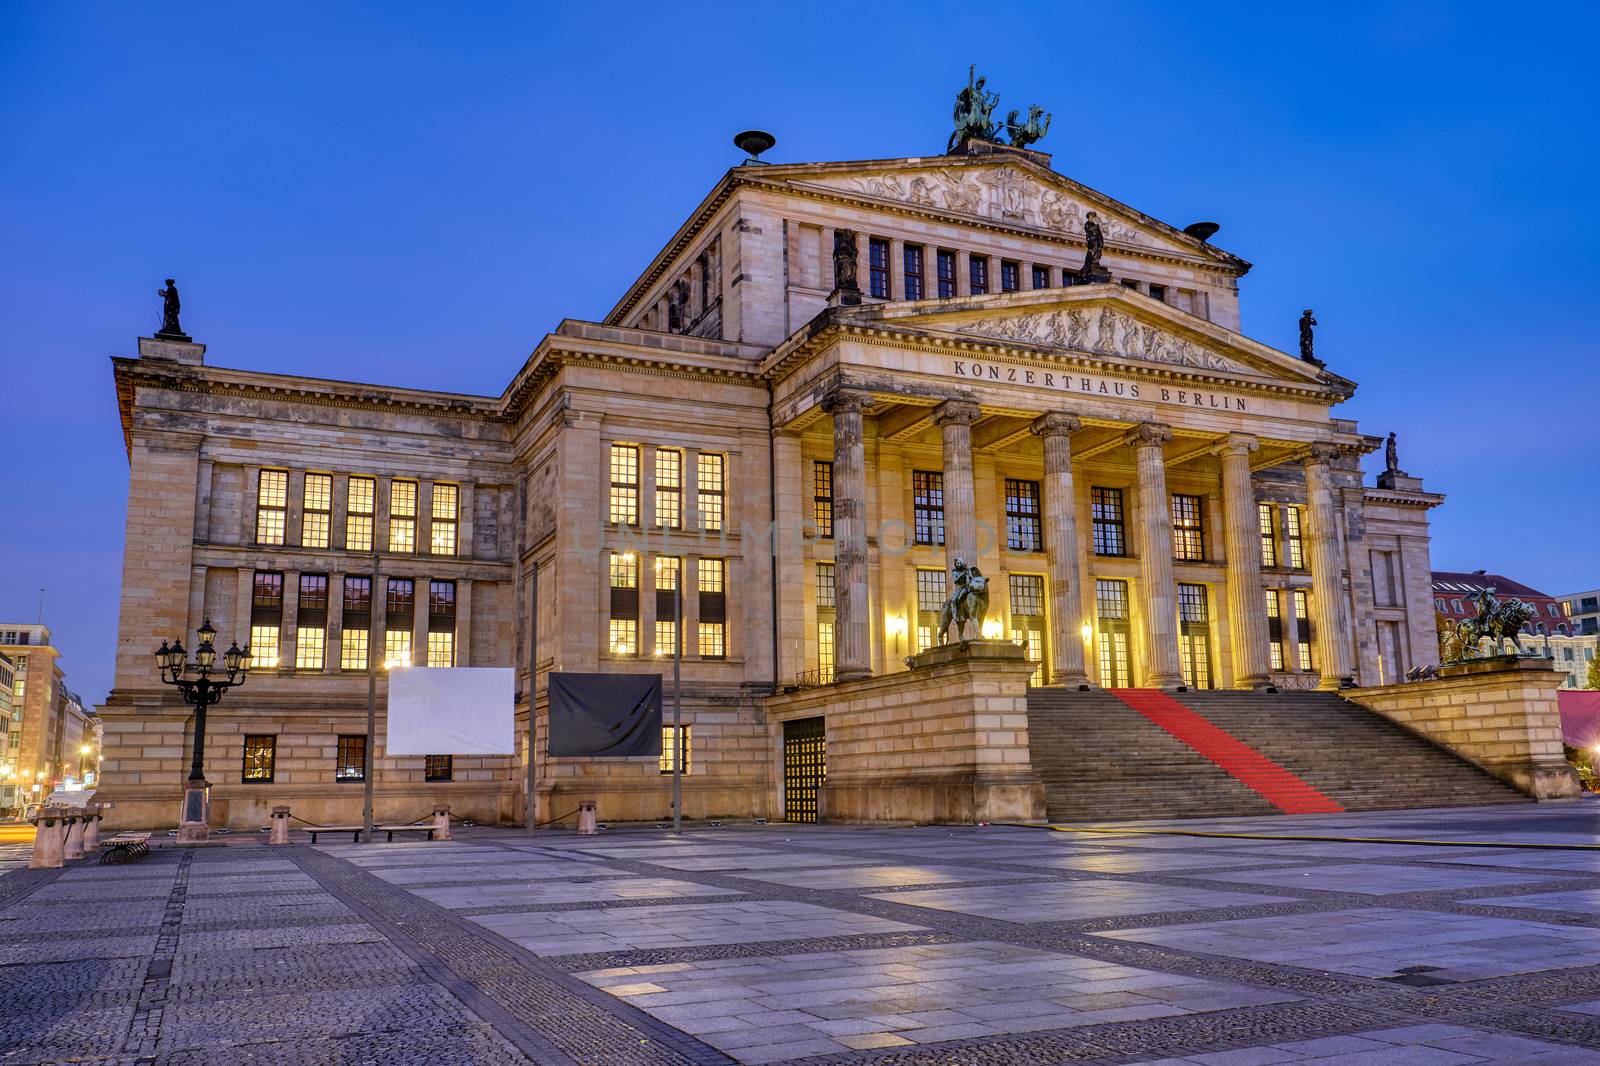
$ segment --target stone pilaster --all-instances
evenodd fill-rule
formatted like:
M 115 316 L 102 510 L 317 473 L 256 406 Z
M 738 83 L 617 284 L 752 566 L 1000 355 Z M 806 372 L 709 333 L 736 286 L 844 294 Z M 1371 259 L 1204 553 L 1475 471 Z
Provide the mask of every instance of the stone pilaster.
M 456 665 L 462 667 L 472 667 L 472 643 L 471 638 L 473 618 L 473 583 L 471 579 L 461 579 L 457 581 L 456 600 L 456 624 L 455 647 Z
M 1259 515 L 1251 477 L 1250 456 L 1260 445 L 1256 438 L 1246 434 L 1231 434 L 1213 451 L 1221 458 L 1223 488 L 1229 615 L 1233 654 L 1235 688 L 1262 688 L 1270 683 L 1269 631 L 1262 582 L 1262 560 Z
M 932 417 L 933 424 L 941 428 L 943 443 L 943 494 L 945 525 L 946 573 L 952 572 L 956 560 L 961 559 L 969 565 L 978 565 L 978 551 L 975 491 L 970 426 L 982 416 L 977 404 L 965 401 L 948 400 L 936 407 Z
M 1030 430 L 1041 439 L 1044 452 L 1044 537 L 1048 556 L 1051 636 L 1051 683 L 1084 687 L 1088 683 L 1079 628 L 1084 616 L 1079 572 L 1076 500 L 1072 476 L 1070 434 L 1082 425 L 1077 415 L 1051 412 L 1035 420 Z
M 781 428 L 772 435 L 776 481 L 776 529 L 778 584 L 782 590 L 796 590 L 815 586 L 805 562 L 803 529 L 809 515 L 805 505 L 810 496 L 811 460 L 803 459 L 799 435 Z M 792 593 L 780 596 L 776 605 L 779 650 L 778 677 L 785 683 L 806 670 L 806 629 L 803 597 Z
M 1133 428 L 1124 440 L 1135 448 L 1139 495 L 1139 509 L 1141 526 L 1140 553 L 1144 591 L 1144 618 L 1146 655 L 1145 686 L 1172 689 L 1183 684 L 1178 652 L 1171 512 L 1165 477 L 1164 445 L 1173 438 L 1169 426 L 1147 422 Z
M 865 469 L 863 412 L 872 404 L 869 394 L 837 389 L 823 403 L 834 420 L 834 526 L 836 558 L 836 679 L 842 681 L 860 679 L 871 675 L 870 648 L 871 630 L 866 543 L 867 491 Z
M 1312 610 L 1316 629 L 1314 636 L 1320 660 L 1322 689 L 1338 689 L 1342 679 L 1350 677 L 1350 634 L 1346 632 L 1339 606 L 1341 595 L 1338 536 L 1332 494 L 1330 464 L 1338 455 L 1337 445 L 1315 444 L 1304 462 L 1307 491 L 1307 512 L 1313 592 Z

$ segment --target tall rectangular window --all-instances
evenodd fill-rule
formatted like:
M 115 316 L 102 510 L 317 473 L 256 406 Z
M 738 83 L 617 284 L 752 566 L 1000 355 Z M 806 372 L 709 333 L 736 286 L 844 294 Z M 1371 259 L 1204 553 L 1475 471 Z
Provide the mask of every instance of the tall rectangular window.
M 1132 683 L 1130 648 L 1130 624 L 1128 583 L 1122 580 L 1110 579 L 1096 579 L 1096 617 L 1100 684 L 1106 688 L 1129 687 Z
M 1309 594 L 1303 590 L 1295 590 L 1292 594 L 1298 641 L 1298 668 L 1302 671 L 1310 671 L 1314 669 L 1313 651 L 1313 628 L 1309 611 Z
M 1284 527 L 1284 543 L 1287 566 L 1293 569 L 1304 569 L 1306 565 L 1303 548 L 1300 507 L 1290 506 L 1283 509 Z
M 1285 668 L 1283 615 L 1280 591 L 1275 589 L 1265 590 L 1266 610 L 1269 626 L 1269 639 L 1270 669 L 1280 671 Z
M 1192 495 L 1172 494 L 1171 498 L 1174 556 L 1179 561 L 1203 561 L 1205 557 L 1201 507 L 1201 497 Z
M 945 540 L 942 472 L 913 471 L 914 522 L 914 543 L 926 545 L 943 545 Z
M 264 545 L 281 545 L 285 543 L 288 472 L 280 470 L 260 470 L 258 480 L 258 490 L 256 532 L 256 543 Z
M 890 270 L 889 266 L 890 246 L 889 241 L 878 238 L 870 238 L 868 243 L 869 247 L 869 260 L 868 264 L 869 292 L 871 296 L 881 299 L 890 299 Z
M 307 473 L 304 477 L 302 515 L 301 546 L 309 548 L 327 548 L 330 544 L 332 492 L 332 476 L 324 473 Z
M 389 578 L 386 585 L 384 665 L 388 668 L 414 666 L 413 637 L 415 606 L 415 585 L 411 579 Z
M 833 535 L 833 463 L 824 461 L 813 462 L 814 478 L 813 518 L 819 537 L 830 539 Z
M 348 576 L 343 581 L 341 669 L 351 671 L 369 669 L 369 636 L 371 625 L 371 606 L 372 578 Z
M 389 552 L 412 553 L 416 548 L 417 501 L 418 485 L 415 481 L 392 480 L 389 523 Z
M 424 777 L 424 782 L 449 782 L 453 780 L 453 756 L 449 754 L 432 754 L 425 756 Z
M 639 599 L 638 590 L 638 556 L 633 553 L 611 553 L 609 560 L 610 608 L 609 641 L 611 654 L 617 656 L 637 656 L 639 651 L 638 640 Z
M 432 580 L 429 584 L 428 623 L 426 657 L 426 666 L 437 668 L 449 668 L 456 666 L 455 649 L 457 620 L 456 611 L 456 582 L 447 580 Z
M 924 247 L 917 245 L 906 245 L 903 250 L 904 298 L 909 301 L 923 299 L 926 294 L 924 282 Z
M 280 638 L 283 598 L 283 573 L 256 571 L 253 576 L 249 651 L 250 655 L 249 664 L 252 669 L 276 668 L 280 660 Z
M 1031 272 L 1032 276 L 1032 288 L 1036 290 L 1050 287 L 1050 267 L 1042 265 L 1034 265 Z
M 680 529 L 682 524 L 683 452 L 675 449 L 657 449 L 655 453 L 655 524 L 659 529 Z
M 374 542 L 375 479 L 368 477 L 352 477 L 347 478 L 346 530 L 345 549 L 351 551 L 372 551 Z
M 276 735 L 245 735 L 244 740 L 241 779 L 246 784 L 274 783 Z
M 1274 506 L 1269 503 L 1260 503 L 1258 507 L 1258 514 L 1263 562 L 1263 566 L 1274 568 L 1279 565 L 1278 550 L 1273 517 Z
M 703 658 L 722 658 L 726 656 L 726 560 L 718 558 L 700 558 L 697 562 L 699 605 L 699 655 Z
M 1123 494 L 1119 488 L 1092 487 L 1091 494 L 1094 551 L 1096 555 L 1121 556 L 1126 554 L 1124 523 Z
M 296 670 L 321 671 L 325 665 L 325 651 L 328 597 L 328 579 L 326 575 L 305 573 L 299 576 L 295 658 Z
M 989 290 L 989 263 L 987 257 L 973 255 L 969 257 L 969 272 L 970 294 L 975 295 L 987 294 Z
M 1039 482 L 1009 478 L 1005 481 L 1008 549 L 1015 551 L 1042 551 Z
M 1020 264 L 1014 261 L 1002 260 L 1001 265 L 1001 292 L 1014 292 L 1020 290 Z
M 932 648 L 936 639 L 939 616 L 947 594 L 947 576 L 942 569 L 917 569 L 915 573 L 917 601 L 916 650 L 920 653 Z
M 937 296 L 942 299 L 953 298 L 956 294 L 956 252 L 939 248 L 936 253 L 936 266 Z
M 620 525 L 637 525 L 639 520 L 639 447 L 632 445 L 614 443 L 610 447 L 610 484 L 608 522 Z
M 432 490 L 430 546 L 432 554 L 438 556 L 456 556 L 458 548 L 459 491 L 458 485 L 446 483 L 435 483 Z
M 836 607 L 836 574 L 835 563 L 818 563 L 816 573 L 816 600 L 818 609 L 832 609 Z
M 725 514 L 725 458 L 722 454 L 701 452 L 698 456 L 697 504 L 701 522 L 700 528 L 707 531 L 719 531 L 723 529 Z
M 662 727 L 662 746 L 658 764 L 660 774 L 673 774 L 677 758 L 677 739 L 673 726 L 669 724 Z M 679 726 L 682 744 L 682 774 L 687 777 L 691 771 L 692 745 L 691 725 Z
M 366 775 L 366 735 L 339 735 L 337 739 L 335 777 L 336 782 L 364 782 Z
M 1178 607 L 1180 665 L 1183 678 L 1190 687 L 1198 689 L 1209 689 L 1213 687 L 1209 655 L 1210 638 L 1206 586 L 1198 584 L 1178 583 Z
M 833 683 L 836 660 L 836 600 L 835 567 L 833 563 L 818 563 L 816 573 L 816 590 L 818 657 L 819 680 L 823 683 Z
M 1045 635 L 1046 631 L 1044 603 L 1044 579 L 1042 575 L 1026 574 L 1008 574 L 1012 639 L 1024 647 L 1027 660 L 1035 664 L 1035 669 L 1029 680 L 1032 685 L 1044 684 Z
M 677 557 L 657 556 L 654 560 L 656 607 L 655 638 L 654 652 L 656 656 L 669 657 L 677 654 L 677 627 L 674 620 L 680 619 L 684 608 L 677 595 L 683 560 Z

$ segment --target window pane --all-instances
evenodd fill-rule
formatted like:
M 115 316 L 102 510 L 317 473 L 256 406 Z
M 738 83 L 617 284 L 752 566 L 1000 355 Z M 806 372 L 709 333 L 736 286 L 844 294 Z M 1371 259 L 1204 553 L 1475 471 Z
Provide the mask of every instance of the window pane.
M 246 783 L 272 783 L 274 779 L 276 737 L 268 735 L 246 735 L 244 741 L 241 779 Z
M 1094 550 L 1097 555 L 1120 556 L 1125 554 L 1122 493 L 1120 489 L 1092 487 L 1091 494 L 1093 525 Z
M 265 669 L 276 668 L 279 664 L 279 625 L 252 624 L 250 631 L 248 668 L 253 669 Z
M 259 474 L 258 486 L 256 542 L 262 544 L 283 544 L 285 535 L 288 473 L 284 471 L 262 470 Z
M 390 515 L 415 518 L 416 514 L 417 486 L 416 482 L 395 480 L 391 482 L 391 496 Z
M 719 454 L 701 453 L 698 457 L 698 507 L 701 518 L 701 528 L 710 531 L 720 531 L 724 526 L 724 473 L 725 457 Z
M 1010 574 L 1008 578 L 1011 612 L 1013 616 L 1044 616 L 1044 580 L 1042 575 Z
M 455 632 L 429 632 L 427 636 L 427 666 L 433 668 L 449 668 L 455 666 Z
M 323 670 L 325 657 L 325 630 L 320 627 L 311 628 L 299 627 L 296 636 L 296 669 L 305 670 Z
M 822 608 L 834 608 L 836 604 L 835 567 L 833 563 L 818 563 L 817 568 L 816 595 L 817 607 Z
M 705 593 L 719 593 L 725 591 L 724 586 L 725 567 L 723 559 L 701 558 L 698 562 L 698 591 Z
M 450 782 L 453 778 L 453 756 L 445 753 L 440 755 L 429 755 L 425 757 L 424 779 L 428 782 Z
M 365 628 L 357 629 L 346 628 L 343 632 L 341 640 L 341 669 L 351 671 L 368 669 L 368 632 Z
M 725 641 L 724 622 L 700 622 L 699 627 L 699 653 L 702 658 L 721 658 L 725 656 Z
M 384 664 L 386 668 L 399 668 L 413 665 L 413 636 L 411 628 L 395 629 L 386 629 Z
M 1006 479 L 1006 503 L 1008 548 L 1015 551 L 1038 551 L 1042 549 L 1039 484 L 1033 481 Z
M 1263 565 L 1267 567 L 1275 567 L 1279 565 L 1276 539 L 1274 534 L 1273 511 L 1273 505 L 1266 503 L 1258 504 L 1258 513 L 1263 559 Z
M 656 509 L 656 523 L 658 527 L 673 529 L 681 528 L 682 516 L 682 452 L 672 449 L 658 449 L 655 454 Z
M 663 725 L 662 730 L 662 748 L 659 760 L 659 769 L 661 774 L 670 774 L 674 772 L 676 759 L 675 732 L 671 725 Z M 682 773 L 686 776 L 691 773 L 692 751 L 692 734 L 690 725 L 683 725 L 680 730 L 683 743 L 683 760 Z
M 945 542 L 942 472 L 913 471 L 914 524 L 914 540 L 916 544 L 941 545 Z
M 1172 494 L 1171 501 L 1174 547 L 1174 555 L 1176 559 L 1187 561 L 1202 561 L 1204 557 L 1203 533 L 1200 496 Z
M 455 522 L 458 517 L 458 505 L 459 493 L 458 486 L 452 484 L 434 483 L 431 512 L 433 520 Z
M 612 655 L 631 656 L 638 654 L 637 631 L 637 620 L 629 618 L 611 618 L 609 627 L 610 645 Z
M 337 745 L 335 780 L 341 782 L 360 782 L 365 780 L 366 739 L 365 735 L 339 735 Z
M 833 463 L 815 460 L 814 465 L 814 506 L 813 519 L 820 537 L 831 538 L 833 534 Z

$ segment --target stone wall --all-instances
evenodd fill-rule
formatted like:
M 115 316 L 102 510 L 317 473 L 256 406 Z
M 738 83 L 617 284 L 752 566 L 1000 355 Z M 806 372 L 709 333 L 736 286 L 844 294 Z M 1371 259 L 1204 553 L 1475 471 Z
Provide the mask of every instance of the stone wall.
M 1503 657 L 1442 668 L 1439 679 L 1346 691 L 1345 696 L 1454 752 L 1516 788 L 1539 800 L 1575 798 L 1581 789 L 1564 755 L 1557 694 L 1562 675 L 1552 669 L 1548 660 Z
M 1043 786 L 1031 767 L 1025 686 L 1032 667 L 1017 644 L 1001 641 L 973 641 L 936 648 L 914 658 L 912 670 L 778 696 L 767 701 L 775 732 L 783 720 L 821 716 L 826 719 L 827 778 L 819 793 L 819 819 L 832 822 L 907 821 L 925 823 L 971 823 L 981 821 L 1036 821 L 1044 818 Z

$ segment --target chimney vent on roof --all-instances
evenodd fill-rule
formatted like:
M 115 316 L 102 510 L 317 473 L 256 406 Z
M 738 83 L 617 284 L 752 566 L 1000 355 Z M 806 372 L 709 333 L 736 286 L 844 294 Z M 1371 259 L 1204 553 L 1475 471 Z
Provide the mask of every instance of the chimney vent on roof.
M 1203 242 L 1207 242 L 1219 231 L 1220 227 L 1218 223 L 1207 221 L 1193 223 L 1185 227 L 1183 232 Z
M 744 161 L 743 165 L 759 165 L 763 162 L 758 158 L 761 153 L 773 147 L 776 142 L 776 138 L 768 132 L 757 130 L 748 130 L 737 134 L 733 139 L 733 143 L 751 157 Z

